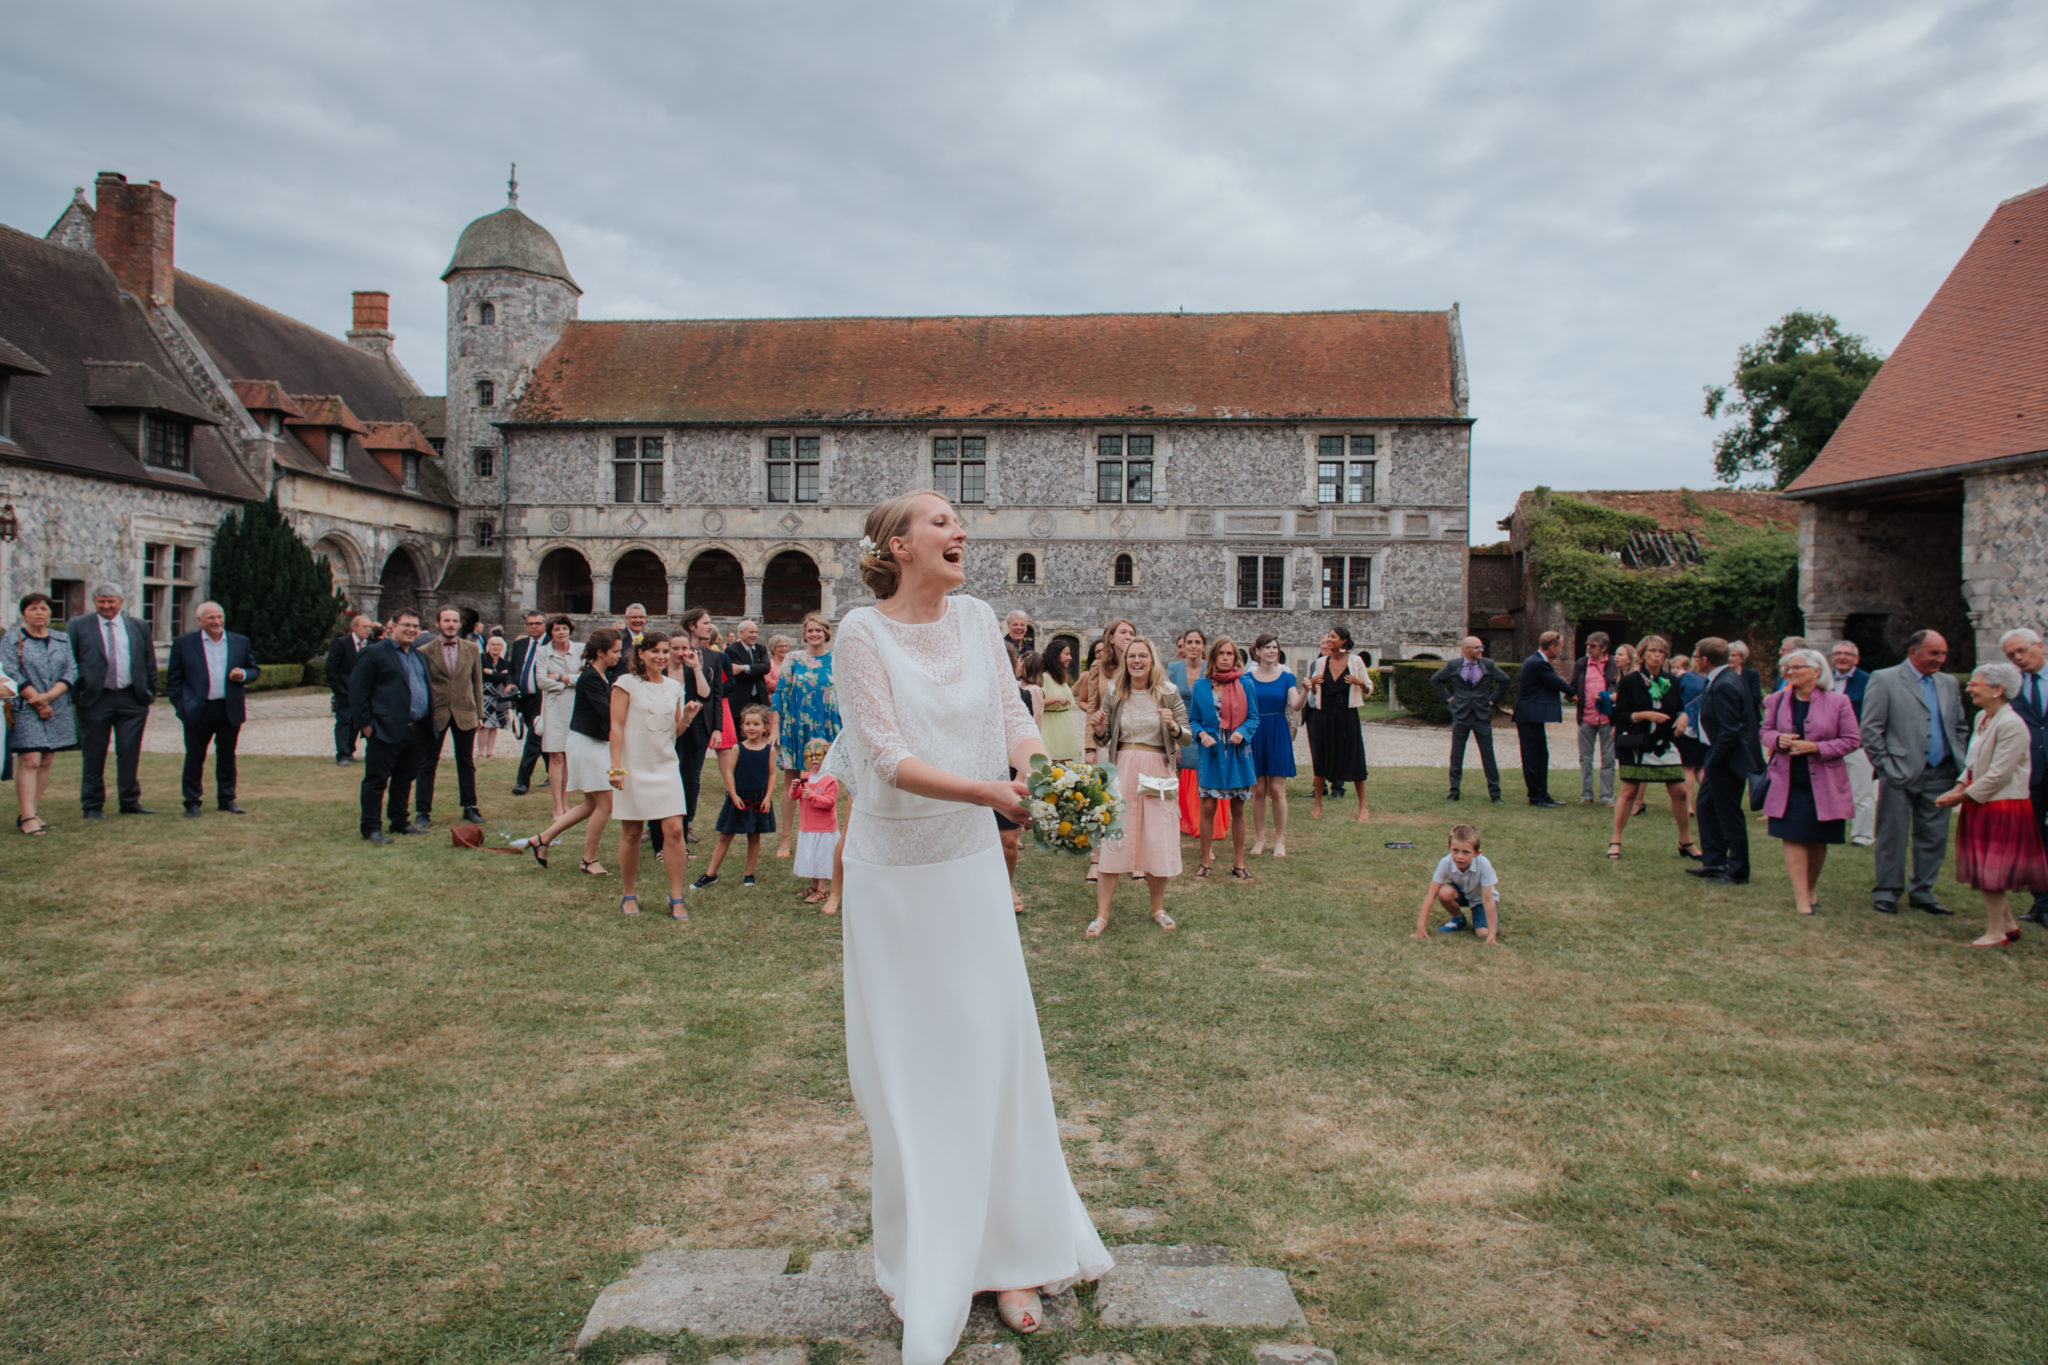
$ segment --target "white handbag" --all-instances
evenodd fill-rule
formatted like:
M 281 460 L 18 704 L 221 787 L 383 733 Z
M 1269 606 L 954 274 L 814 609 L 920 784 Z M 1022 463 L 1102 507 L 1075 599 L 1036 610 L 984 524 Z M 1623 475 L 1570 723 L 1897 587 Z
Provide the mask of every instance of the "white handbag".
M 1154 776 L 1141 774 L 1138 779 L 1138 794 L 1141 799 L 1147 795 L 1158 795 L 1162 800 L 1177 801 L 1179 785 L 1178 776 Z

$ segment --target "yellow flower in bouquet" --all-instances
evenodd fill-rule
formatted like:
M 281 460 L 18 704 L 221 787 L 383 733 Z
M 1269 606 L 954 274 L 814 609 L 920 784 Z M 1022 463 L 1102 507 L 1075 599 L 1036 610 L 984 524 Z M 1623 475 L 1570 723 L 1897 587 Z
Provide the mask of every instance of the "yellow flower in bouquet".
M 1123 837 L 1120 822 L 1122 804 L 1112 772 L 1100 766 L 1066 760 L 1055 762 L 1042 755 L 1034 756 L 1027 780 L 1029 795 L 1026 805 L 1034 840 L 1041 848 L 1083 853 L 1099 842 Z

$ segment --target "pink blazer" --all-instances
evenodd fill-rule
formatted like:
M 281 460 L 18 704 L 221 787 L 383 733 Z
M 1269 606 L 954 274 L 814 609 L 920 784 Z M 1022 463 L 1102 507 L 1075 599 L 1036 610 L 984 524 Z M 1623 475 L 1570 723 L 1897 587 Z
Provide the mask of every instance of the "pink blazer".
M 1818 752 L 1807 756 L 1817 818 L 1824 821 L 1853 818 L 1854 805 L 1844 757 L 1862 746 L 1860 731 L 1850 699 L 1838 691 L 1816 689 L 1810 700 L 1806 727 L 1799 737 L 1819 744 Z M 1786 812 L 1791 782 L 1791 756 L 1775 747 L 1778 735 L 1794 733 L 1792 690 L 1787 686 L 1767 697 L 1760 737 L 1768 755 L 1768 790 L 1764 810 L 1768 816 L 1782 817 Z

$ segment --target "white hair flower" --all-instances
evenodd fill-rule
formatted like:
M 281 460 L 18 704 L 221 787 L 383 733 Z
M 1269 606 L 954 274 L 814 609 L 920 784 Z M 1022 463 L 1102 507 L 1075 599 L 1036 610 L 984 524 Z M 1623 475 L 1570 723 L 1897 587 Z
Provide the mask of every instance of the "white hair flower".
M 858 542 L 860 550 L 866 556 L 882 559 L 886 557 L 881 549 L 871 537 L 863 534 Z

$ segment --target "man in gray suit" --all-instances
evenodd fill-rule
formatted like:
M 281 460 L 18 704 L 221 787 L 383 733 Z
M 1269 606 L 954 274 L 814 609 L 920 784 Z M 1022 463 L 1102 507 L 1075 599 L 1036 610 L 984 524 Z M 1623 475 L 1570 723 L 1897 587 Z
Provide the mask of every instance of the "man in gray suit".
M 116 749 L 119 810 L 125 814 L 151 814 L 140 805 L 139 762 L 144 732 L 154 693 L 157 663 L 154 645 L 146 624 L 123 610 L 125 592 L 114 584 L 100 584 L 93 589 L 95 614 L 70 619 L 66 627 L 80 676 L 73 690 L 78 716 L 81 753 L 81 802 L 85 819 L 103 819 L 105 799 L 104 766 L 110 736 Z
M 1449 705 L 1452 721 L 1449 791 L 1446 801 L 1461 800 L 1462 765 L 1468 736 L 1476 742 L 1492 803 L 1499 804 L 1502 800 L 1499 775 L 1493 747 L 1492 711 L 1496 701 L 1511 685 L 1509 677 L 1491 660 L 1484 657 L 1482 640 L 1468 636 L 1460 642 L 1461 660 L 1447 664 L 1433 675 L 1430 682 Z
M 1935 806 L 1936 798 L 1954 786 L 1967 742 L 1957 682 L 1940 670 L 1949 653 L 1944 636 L 1924 629 L 1909 637 L 1905 662 L 1870 673 L 1861 723 L 1863 742 L 1879 781 L 1876 821 L 1874 909 L 1895 915 L 1900 891 L 1906 889 L 1910 906 L 1940 916 L 1954 913 L 1937 901 L 1933 889 L 1944 859 L 1949 831 L 1949 810 Z M 1910 886 L 1905 875 L 1909 842 L 1913 865 Z

